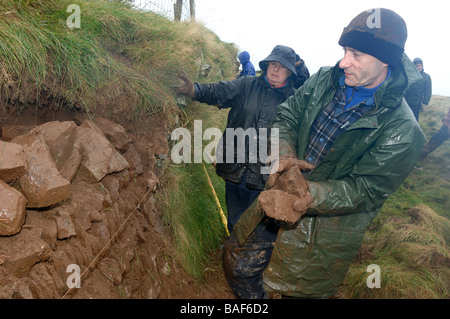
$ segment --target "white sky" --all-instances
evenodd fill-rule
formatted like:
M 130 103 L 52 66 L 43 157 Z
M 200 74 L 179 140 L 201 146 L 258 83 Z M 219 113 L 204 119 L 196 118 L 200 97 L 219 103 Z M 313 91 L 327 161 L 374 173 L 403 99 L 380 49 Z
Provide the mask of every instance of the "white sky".
M 369 9 L 381 7 L 391 9 L 404 18 L 408 28 L 408 36 L 405 51 L 412 61 L 416 56 L 424 60 L 424 70 L 431 76 L 433 84 L 433 94 L 450 96 L 450 59 L 450 1 L 445 0 L 305 0 L 196 0 L 196 19 L 219 36 L 222 41 L 235 43 L 239 49 L 249 51 L 254 68 L 259 69 L 258 63 L 269 55 L 275 45 L 280 44 L 293 48 L 305 62 L 311 74 L 315 73 L 322 66 L 335 64 L 343 55 L 343 50 L 337 43 L 344 27 L 359 13 Z

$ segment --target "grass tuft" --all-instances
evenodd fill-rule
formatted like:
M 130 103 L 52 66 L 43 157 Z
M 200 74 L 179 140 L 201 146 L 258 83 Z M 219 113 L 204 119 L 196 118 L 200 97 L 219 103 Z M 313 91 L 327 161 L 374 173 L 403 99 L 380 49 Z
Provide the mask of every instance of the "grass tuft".
M 212 66 L 211 77 L 229 76 L 235 72 L 234 63 L 237 50 L 234 45 L 219 42 L 214 34 L 199 24 L 172 21 L 156 14 L 135 9 L 125 1 L 89 0 L 60 0 L 32 1 L 18 0 L 4 1 L 0 2 L 0 77 L 2 106 L 17 110 L 35 104 L 57 108 L 81 108 L 93 114 L 104 113 L 112 117 L 136 120 L 158 113 L 167 115 L 178 113 L 176 101 L 171 88 L 176 70 L 186 68 L 193 79 L 197 78 L 199 69 L 204 63 Z M 71 13 L 66 10 L 71 3 L 80 7 L 81 28 L 69 28 L 66 22 Z
M 207 163 L 186 163 L 182 165 L 173 164 L 169 167 L 166 180 L 166 192 L 163 199 L 165 203 L 165 220 L 171 227 L 182 263 L 187 270 L 200 281 L 204 272 L 210 262 L 214 252 L 219 248 L 226 236 L 226 230 L 221 218 L 219 208 L 215 201 L 214 194 L 208 182 L 208 178 L 205 173 L 203 167 L 205 167 L 220 203 L 222 210 L 226 215 L 225 190 L 225 183 L 215 172 L 214 166 Z M 187 127 L 193 137 L 193 123 L 195 119 L 202 120 L 203 131 L 211 127 L 216 127 L 223 130 L 228 112 L 197 102 L 189 104 L 186 110 L 189 121 Z M 205 145 L 211 141 L 204 141 Z

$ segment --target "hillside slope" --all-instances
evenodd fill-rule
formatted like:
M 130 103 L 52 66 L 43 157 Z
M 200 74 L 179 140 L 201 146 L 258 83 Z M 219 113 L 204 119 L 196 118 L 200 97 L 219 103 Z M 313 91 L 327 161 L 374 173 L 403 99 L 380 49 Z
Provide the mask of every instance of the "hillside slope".
M 134 121 L 157 114 L 178 113 L 171 87 L 177 70 L 184 69 L 194 78 L 201 76 L 200 70 L 207 65 L 211 66 L 209 79 L 228 78 L 235 74 L 235 63 L 236 49 L 234 45 L 221 42 L 214 34 L 199 24 L 174 22 L 150 12 L 143 12 L 133 9 L 117 1 L 97 0 L 90 1 L 84 0 L 78 1 L 80 28 L 71 27 L 73 11 L 66 12 L 73 1 L 67 0 L 26 1 L 22 0 L 4 1 L 0 2 L 0 62 L 1 104 L 0 123 L 28 106 L 57 109 L 82 109 L 92 116 L 98 114 L 107 115 L 112 119 Z

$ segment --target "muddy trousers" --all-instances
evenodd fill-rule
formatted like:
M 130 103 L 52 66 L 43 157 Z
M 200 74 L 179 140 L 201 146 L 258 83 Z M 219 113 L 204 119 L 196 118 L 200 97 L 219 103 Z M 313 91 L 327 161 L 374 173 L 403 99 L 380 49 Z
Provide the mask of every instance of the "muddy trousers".
M 234 183 L 227 180 L 225 182 L 225 196 L 227 208 L 227 223 L 228 231 L 231 233 L 234 226 L 241 216 L 251 205 L 261 192 L 261 190 L 250 189 L 246 185 L 246 171 L 240 184 Z
M 223 246 L 223 265 L 225 276 L 233 292 L 237 298 L 246 299 L 263 299 L 267 297 L 267 294 L 263 287 L 263 273 L 269 263 L 278 231 L 279 227 L 273 219 L 265 218 L 259 225 L 242 247 L 239 244 L 233 231 Z

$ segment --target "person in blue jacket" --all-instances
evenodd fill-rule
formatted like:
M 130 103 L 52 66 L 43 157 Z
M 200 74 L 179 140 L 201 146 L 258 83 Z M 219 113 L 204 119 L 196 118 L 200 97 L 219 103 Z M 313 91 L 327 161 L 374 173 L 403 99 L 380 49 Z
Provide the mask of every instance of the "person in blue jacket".
M 253 65 L 250 60 L 250 54 L 246 51 L 242 51 L 238 56 L 238 58 L 242 66 L 242 70 L 237 76 L 237 78 L 248 76 L 254 76 L 256 75 L 254 66 Z

